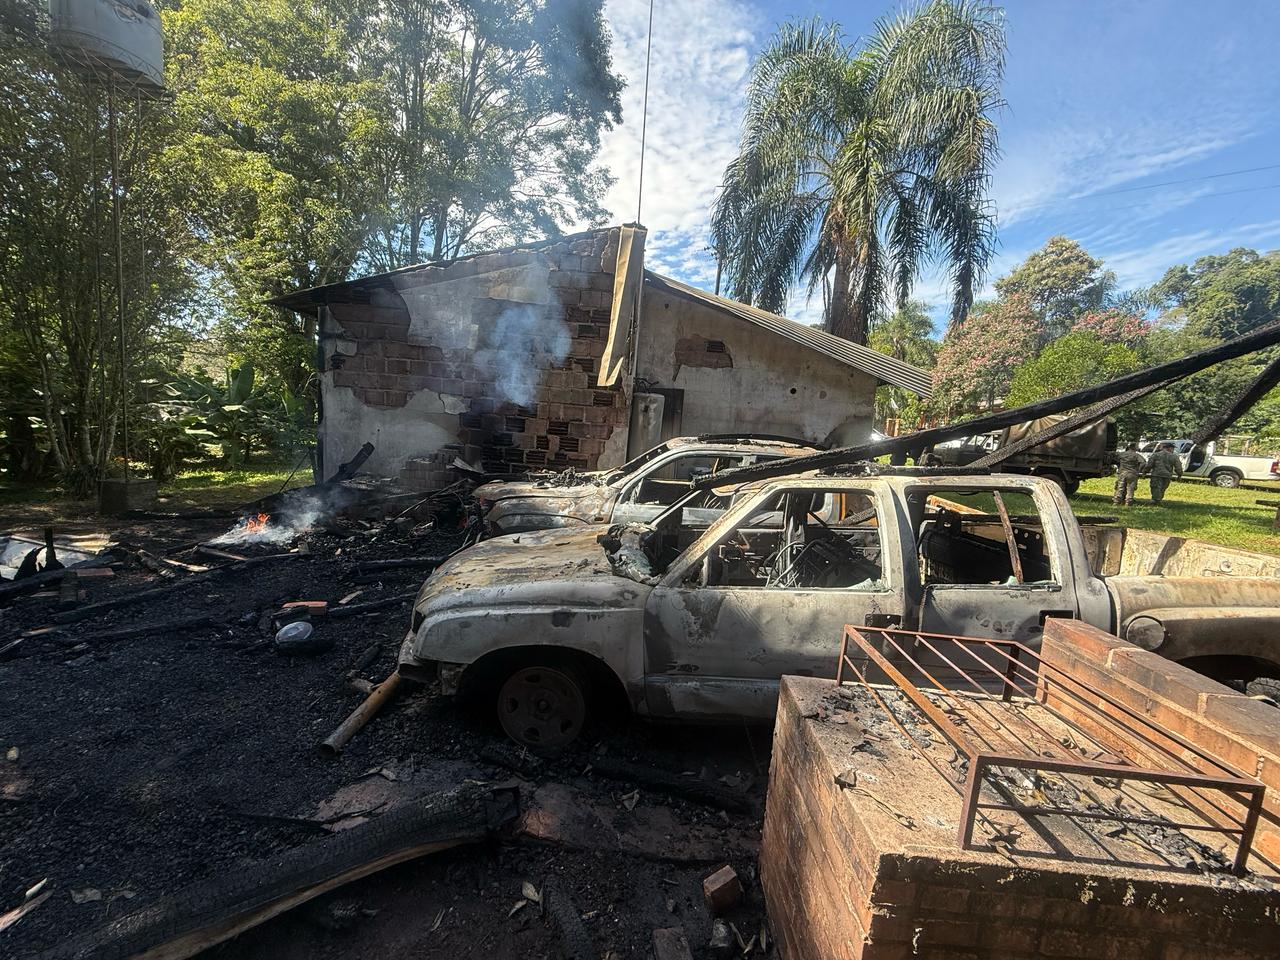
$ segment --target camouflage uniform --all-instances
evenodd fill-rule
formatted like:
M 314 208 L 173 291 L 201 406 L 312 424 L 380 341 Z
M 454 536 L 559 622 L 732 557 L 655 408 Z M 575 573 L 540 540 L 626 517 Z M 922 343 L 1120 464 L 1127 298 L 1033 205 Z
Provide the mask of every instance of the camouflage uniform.
M 1150 474 L 1151 491 L 1153 503 L 1158 504 L 1162 502 L 1166 491 L 1174 475 L 1181 477 L 1183 472 L 1180 458 L 1170 450 L 1157 450 L 1151 457 L 1147 464 L 1147 469 Z
M 1141 454 L 1136 451 L 1128 450 L 1119 453 L 1116 457 L 1117 468 L 1113 498 L 1113 503 L 1117 505 L 1132 505 L 1139 476 L 1146 465 L 1146 461 Z

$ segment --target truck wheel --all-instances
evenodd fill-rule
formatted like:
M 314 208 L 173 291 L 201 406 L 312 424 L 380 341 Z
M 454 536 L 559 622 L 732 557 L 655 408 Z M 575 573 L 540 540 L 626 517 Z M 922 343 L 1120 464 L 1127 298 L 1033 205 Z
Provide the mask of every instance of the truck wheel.
M 1280 708 L 1280 679 L 1268 677 L 1260 677 L 1246 683 L 1245 693 L 1252 697 L 1264 697 Z
M 1227 470 L 1222 470 L 1213 473 L 1210 478 L 1212 483 L 1218 487 L 1229 488 L 1235 488 L 1239 486 L 1241 481 L 1241 477 L 1233 471 Z
M 1071 478 L 1062 486 L 1067 496 L 1072 496 L 1078 493 L 1081 483 L 1080 479 Z
M 587 703 L 584 684 L 580 675 L 570 668 L 539 666 L 527 666 L 513 672 L 501 686 L 497 699 L 498 719 L 505 733 L 518 743 L 540 753 L 555 753 L 564 749 L 580 735 L 587 720 Z

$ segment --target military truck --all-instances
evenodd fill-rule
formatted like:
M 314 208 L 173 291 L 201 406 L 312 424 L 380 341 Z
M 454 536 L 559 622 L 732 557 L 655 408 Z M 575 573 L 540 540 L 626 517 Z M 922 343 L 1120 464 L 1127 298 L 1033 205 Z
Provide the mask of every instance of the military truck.
M 1114 472 L 1113 456 L 1117 448 L 1117 432 L 1114 420 L 1107 419 L 1083 427 L 1008 458 L 1000 464 L 1001 471 L 1041 476 L 1056 482 L 1070 495 L 1075 493 L 1084 479 L 1107 476 Z M 1065 415 L 1054 415 L 1016 425 L 999 432 L 983 434 L 937 445 L 925 455 L 924 462 L 936 466 L 965 466 L 997 450 L 1065 420 Z
M 833 677 L 844 623 L 1020 641 L 1035 648 L 1049 617 L 1077 618 L 1216 676 L 1272 692 L 1280 670 L 1280 561 L 1220 550 L 1199 564 L 1171 565 L 1178 549 L 1128 550 L 1120 527 L 1081 528 L 1058 483 L 1019 475 L 804 475 L 746 484 L 732 494 L 733 505 L 709 526 L 677 503 L 651 523 L 548 530 L 491 539 L 459 553 L 435 571 L 420 589 L 400 656 L 400 672 L 409 677 L 440 680 L 444 693 L 467 691 L 490 699 L 507 734 L 537 749 L 560 749 L 577 737 L 601 699 L 614 699 L 642 717 L 682 720 L 770 718 L 782 674 Z

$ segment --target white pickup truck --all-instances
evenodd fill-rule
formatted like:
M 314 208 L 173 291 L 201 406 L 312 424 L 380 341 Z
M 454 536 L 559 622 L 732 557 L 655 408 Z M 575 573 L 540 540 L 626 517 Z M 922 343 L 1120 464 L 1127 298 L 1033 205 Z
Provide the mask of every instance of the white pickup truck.
M 1145 442 L 1139 445 L 1139 452 L 1149 457 L 1161 444 L 1170 443 L 1181 460 L 1185 476 L 1208 478 L 1214 485 L 1229 488 L 1237 487 L 1243 480 L 1274 480 L 1280 473 L 1280 462 L 1271 456 L 1233 456 L 1216 454 L 1214 443 L 1198 446 L 1188 439 L 1171 439 Z

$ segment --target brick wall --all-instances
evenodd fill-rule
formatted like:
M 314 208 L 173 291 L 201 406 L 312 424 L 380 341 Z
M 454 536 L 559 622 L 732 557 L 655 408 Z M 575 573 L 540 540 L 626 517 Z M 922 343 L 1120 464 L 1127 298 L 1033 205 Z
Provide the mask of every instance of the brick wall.
M 621 389 L 594 386 L 608 334 L 617 238 L 617 229 L 596 231 L 524 250 L 506 251 L 390 276 L 368 303 L 334 303 L 328 308 L 336 329 L 327 336 L 326 417 L 335 409 L 335 421 L 325 426 L 327 441 L 343 431 L 342 395 L 347 390 L 362 406 L 385 412 L 376 422 L 389 426 L 375 446 L 411 448 L 390 460 L 405 479 L 420 487 L 439 486 L 454 478 L 448 466 L 458 455 L 495 475 L 518 475 L 530 470 L 595 469 L 612 434 L 629 423 L 628 399 Z M 499 318 L 517 310 L 553 335 L 531 341 L 525 357 L 511 342 L 498 342 Z M 527 365 L 531 393 L 518 403 L 504 397 L 501 366 L 484 358 Z M 425 417 L 443 430 L 446 442 L 420 440 L 415 431 Z M 564 359 L 546 357 L 546 341 L 560 339 L 562 329 L 568 338 Z M 353 435 L 333 444 L 344 448 L 360 442 Z M 449 292 L 435 296 L 431 288 Z
M 1275 956 L 1274 945 L 1280 935 L 1280 894 L 1264 885 L 1245 886 L 1227 878 L 1208 878 L 1191 871 L 1128 870 L 1112 865 L 1020 856 L 1013 863 L 994 853 L 959 849 L 953 838 L 961 800 L 917 755 L 897 753 L 891 740 L 877 740 L 878 758 L 854 746 L 862 736 L 853 722 L 835 727 L 815 717 L 832 681 L 784 676 L 780 694 L 760 862 L 771 927 L 784 960 L 959 960 L 1039 958 L 1112 958 L 1116 960 L 1238 960 Z
M 1048 620 L 1043 639 L 1042 658 L 1082 681 L 1091 691 L 1100 691 L 1267 785 L 1264 811 L 1253 847 L 1256 854 L 1251 868 L 1276 873 L 1280 867 L 1280 709 L 1245 696 L 1155 653 L 1129 645 L 1110 634 L 1078 621 Z M 1050 702 L 1069 712 L 1074 700 L 1050 686 Z M 1102 697 L 1081 690 L 1083 696 L 1106 710 Z

